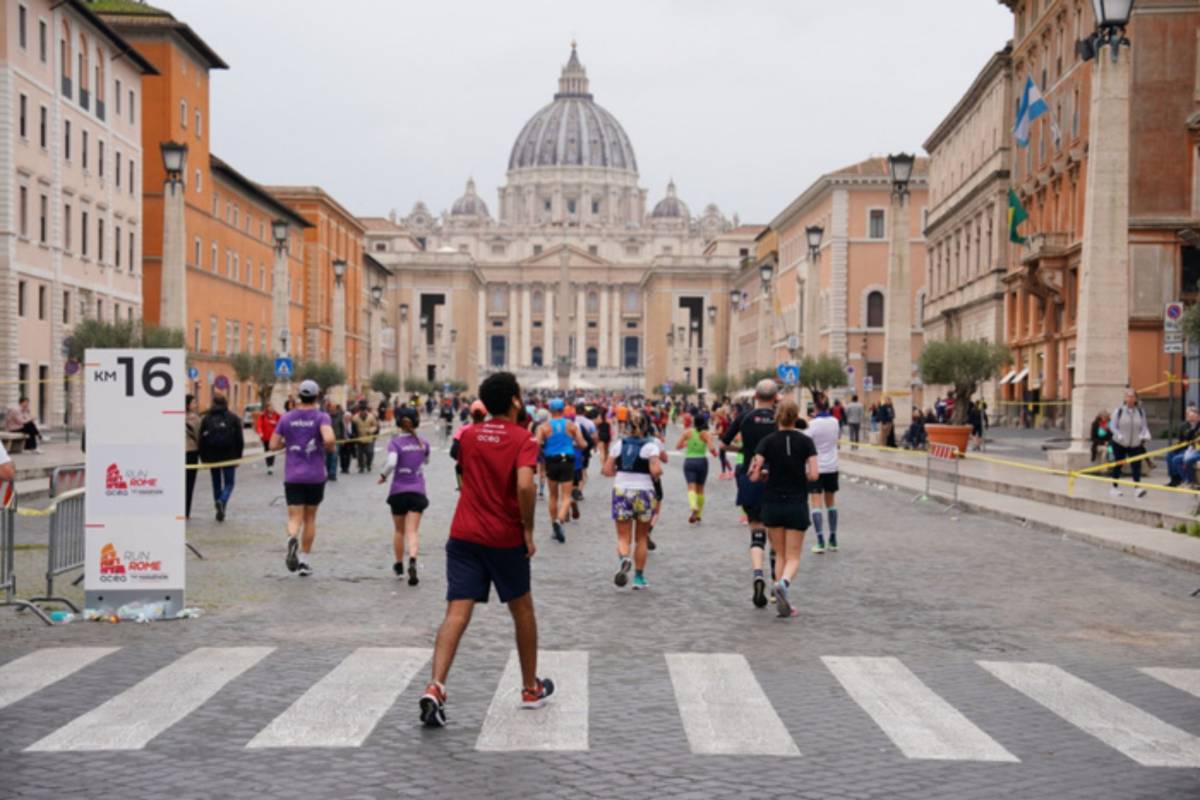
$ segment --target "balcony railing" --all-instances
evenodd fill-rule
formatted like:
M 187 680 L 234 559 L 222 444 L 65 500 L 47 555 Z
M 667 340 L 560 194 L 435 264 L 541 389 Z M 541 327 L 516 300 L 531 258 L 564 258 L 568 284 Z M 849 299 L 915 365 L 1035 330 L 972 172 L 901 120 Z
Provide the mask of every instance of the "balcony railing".
M 69 98 L 73 96 L 72 91 L 72 82 L 70 77 L 64 76 L 62 79 L 62 83 L 61 87 L 63 95 Z

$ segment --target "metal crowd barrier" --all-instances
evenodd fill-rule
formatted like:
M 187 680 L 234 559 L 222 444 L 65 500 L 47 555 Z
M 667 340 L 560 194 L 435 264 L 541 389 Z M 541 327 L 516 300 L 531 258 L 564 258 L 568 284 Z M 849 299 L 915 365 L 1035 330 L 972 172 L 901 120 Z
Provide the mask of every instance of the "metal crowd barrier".
M 949 499 L 950 503 L 946 510 L 958 508 L 958 493 L 960 481 L 960 456 L 957 446 L 930 442 L 926 454 L 926 476 L 925 491 L 920 499 L 931 499 L 941 495 Z
M 80 610 L 70 599 L 54 594 L 54 581 L 56 576 L 85 567 L 85 469 L 83 465 L 55 467 L 50 478 L 50 495 L 54 502 L 49 521 L 48 556 L 45 594 L 29 600 L 39 602 L 52 602 L 64 604 L 77 614 Z M 74 580 L 73 585 L 78 585 L 83 579 L 82 573 Z
M 48 625 L 52 624 L 50 618 L 31 601 L 16 598 L 16 577 L 14 563 L 17 501 L 15 486 L 12 482 L 0 482 L 0 589 L 3 593 L 0 597 L 0 606 L 12 606 L 20 610 L 29 609 Z

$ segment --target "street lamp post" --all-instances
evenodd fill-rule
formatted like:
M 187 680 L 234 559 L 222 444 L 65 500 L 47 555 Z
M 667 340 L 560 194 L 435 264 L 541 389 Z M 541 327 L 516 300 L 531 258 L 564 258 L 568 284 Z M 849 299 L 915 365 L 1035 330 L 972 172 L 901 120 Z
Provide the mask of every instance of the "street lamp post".
M 371 287 L 370 292 L 371 303 L 368 309 L 368 339 L 367 343 L 368 361 L 368 374 L 373 375 L 382 369 L 382 345 L 380 328 L 382 323 L 382 316 L 379 311 L 383 294 L 383 286 L 376 285 Z
M 186 267 L 185 191 L 184 178 L 188 149 L 187 144 L 170 141 L 160 143 L 160 148 L 166 177 L 163 191 L 164 205 L 160 305 L 158 323 L 163 327 L 184 330 L 186 326 L 187 303 Z
M 1092 72 L 1087 174 L 1076 331 L 1075 382 L 1072 390 L 1071 443 L 1067 450 L 1050 451 L 1051 464 L 1072 469 L 1090 461 L 1090 420 L 1097 410 L 1115 408 L 1120 402 L 1129 377 L 1128 281 L 1129 267 L 1129 220 L 1131 56 L 1125 31 L 1133 10 L 1134 0 L 1092 0 L 1098 26 L 1084 54 L 1095 57 Z M 1104 57 L 1103 48 L 1109 47 L 1109 57 Z
M 344 279 L 347 268 L 347 262 L 342 259 L 334 259 L 331 266 L 334 278 L 334 286 L 332 316 L 333 339 L 331 346 L 331 361 L 336 364 L 347 366 L 347 382 L 353 385 L 353 377 L 350 373 L 346 350 L 345 283 Z
M 809 268 L 804 279 L 803 312 L 804 318 L 803 338 L 805 355 L 815 358 L 820 348 L 819 296 L 820 278 L 820 250 L 824 229 L 818 225 L 809 225 L 805 230 L 808 249 Z
M 281 219 L 275 219 L 272 223 L 272 232 L 275 246 L 272 273 L 272 325 L 279 334 L 282 346 L 279 355 L 285 357 L 288 353 L 286 343 L 288 339 L 288 305 L 289 301 L 287 259 L 287 251 L 289 236 L 289 227 L 287 222 Z
M 911 279 L 909 232 L 910 224 L 909 186 L 916 162 L 915 155 L 897 154 L 888 157 L 891 180 L 891 235 L 885 309 L 885 337 L 883 375 L 883 395 L 892 399 L 895 416 L 895 428 L 898 433 L 908 426 L 911 419 L 912 399 L 912 334 Z
M 407 303 L 401 303 L 398 309 L 398 315 L 399 319 L 397 341 L 397 371 L 403 388 L 403 383 L 411 372 L 411 349 L 408 344 L 408 329 L 409 307 Z
M 765 262 L 760 267 L 761 291 L 761 298 L 759 302 L 758 324 L 759 330 L 756 366 L 761 369 L 767 367 L 770 355 L 769 346 L 769 313 L 767 300 L 771 293 L 771 284 L 774 273 L 774 266 L 769 262 Z
M 740 356 L 737 329 L 740 312 L 742 292 L 737 288 L 732 288 L 730 292 L 730 301 L 728 341 L 728 353 L 726 361 L 726 371 L 729 377 L 734 377 L 738 373 Z

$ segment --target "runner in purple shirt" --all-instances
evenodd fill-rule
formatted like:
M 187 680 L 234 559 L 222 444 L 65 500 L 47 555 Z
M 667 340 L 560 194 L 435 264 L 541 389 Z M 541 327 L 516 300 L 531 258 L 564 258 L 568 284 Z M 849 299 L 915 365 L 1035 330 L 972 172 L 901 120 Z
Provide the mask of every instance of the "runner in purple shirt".
M 269 451 L 286 449 L 284 484 L 288 516 L 286 565 L 289 571 L 298 572 L 303 578 L 312 575 L 310 552 L 315 539 L 317 509 L 323 499 L 326 478 L 325 453 L 334 449 L 335 440 L 329 415 L 320 410 L 318 403 L 320 388 L 315 381 L 305 380 L 299 386 L 299 404 L 281 418 L 268 444 Z
M 401 407 L 397 413 L 397 421 L 400 431 L 390 442 L 387 449 L 387 461 L 379 479 L 380 484 L 386 482 L 389 474 L 394 472 L 387 500 L 393 515 L 394 531 L 393 542 L 395 558 L 393 569 L 398 578 L 404 574 L 404 558 L 406 547 L 409 558 L 407 572 L 409 586 L 418 585 L 417 562 L 419 543 L 419 527 L 421 516 L 428 506 L 425 481 L 422 471 L 429 459 L 430 449 L 428 442 L 415 433 L 419 425 L 419 414 L 414 407 Z

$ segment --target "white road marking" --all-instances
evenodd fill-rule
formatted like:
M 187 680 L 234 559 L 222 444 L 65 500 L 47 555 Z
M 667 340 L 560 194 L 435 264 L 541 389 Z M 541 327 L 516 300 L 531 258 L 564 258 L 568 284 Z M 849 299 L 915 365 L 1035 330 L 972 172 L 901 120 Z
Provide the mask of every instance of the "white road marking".
M 1162 668 L 1144 668 L 1140 671 L 1158 680 L 1184 692 L 1200 697 L 1200 669 Z
M 39 649 L 0 667 L 0 710 L 56 682 L 65 678 L 105 656 L 117 651 L 118 647 L 64 647 Z
M 906 756 L 913 759 L 963 760 L 1015 762 L 1019 760 L 928 687 L 897 658 L 847 657 L 826 656 L 821 659 L 857 704 L 863 709 Z
M 1200 767 L 1200 739 L 1159 719 L 1054 665 L 1037 663 L 1017 663 L 980 661 L 982 667 L 1013 688 L 1021 692 L 1062 718 L 1144 766 L 1187 767 Z
M 247 744 L 247 748 L 293 747 L 357 747 L 363 743 L 419 670 L 429 661 L 432 650 L 416 648 L 360 648 L 351 654 L 309 689 Z
M 756 679 L 746 659 L 741 654 L 712 654 L 678 653 L 665 655 L 685 732 L 692 752 L 704 755 L 741 755 L 800 756 L 799 750 Z
M 270 647 L 243 647 L 213 648 L 205 647 L 196 649 L 156 672 L 139 683 L 31 745 L 29 751 L 137 750 L 201 706 L 227 684 L 257 663 L 274 649 Z
M 555 682 L 556 692 L 541 709 L 521 709 L 520 704 L 522 678 L 517 653 L 512 651 L 489 708 L 475 747 L 481 751 L 587 751 L 589 747 L 589 657 L 586 651 L 540 651 L 538 655 L 538 676 L 548 676 Z

